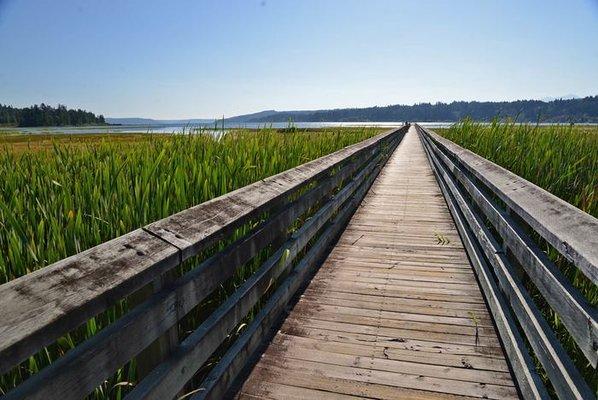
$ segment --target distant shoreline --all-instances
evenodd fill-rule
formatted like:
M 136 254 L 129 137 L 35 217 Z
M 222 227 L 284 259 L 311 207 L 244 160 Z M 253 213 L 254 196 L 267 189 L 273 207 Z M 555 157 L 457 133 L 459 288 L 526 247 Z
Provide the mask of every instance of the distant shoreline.
M 0 134 L 54 134 L 58 135 L 79 134 L 108 134 L 112 135 L 125 134 L 174 134 L 208 132 L 221 131 L 223 126 L 216 127 L 212 124 L 199 124 L 195 125 L 183 124 L 143 125 L 126 124 L 118 125 L 105 125 L 67 126 L 51 127 L 23 127 L 25 128 L 0 126 Z M 404 121 L 396 121 L 392 122 L 301 122 L 290 125 L 301 130 L 334 128 L 339 127 L 376 127 L 389 129 L 403 125 Z M 288 123 L 278 123 L 225 123 L 224 130 L 239 129 L 249 129 L 254 130 L 266 128 L 279 129 L 289 129 Z M 437 122 L 423 121 L 411 121 L 431 129 L 448 128 L 456 123 L 451 121 Z M 540 123 L 539 126 L 564 125 L 570 125 L 567 123 Z M 598 123 L 575 123 L 576 126 L 596 126 Z M 490 122 L 479 122 L 484 125 Z M 531 124 L 529 123 L 517 123 L 521 124 Z

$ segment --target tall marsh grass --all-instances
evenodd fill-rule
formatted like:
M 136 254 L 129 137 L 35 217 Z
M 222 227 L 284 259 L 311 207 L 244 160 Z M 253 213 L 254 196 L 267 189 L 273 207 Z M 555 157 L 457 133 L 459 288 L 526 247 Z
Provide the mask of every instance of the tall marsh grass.
M 244 131 L 229 133 L 218 139 L 208 134 L 153 136 L 129 141 L 105 139 L 90 141 L 75 137 L 70 141 L 63 138 L 41 148 L 35 144 L 13 152 L 14 143 L 0 144 L 0 255 L 0 284 L 6 282 L 161 218 L 329 153 L 372 136 L 380 131 L 369 128 L 353 129 L 333 129 L 322 132 L 281 133 L 268 129 L 256 132 Z
M 447 129 L 438 129 L 437 132 L 452 141 L 496 163 L 539 186 L 573 205 L 598 218 L 598 126 L 584 126 L 562 125 L 545 126 L 494 122 L 489 125 L 478 124 L 467 120 Z

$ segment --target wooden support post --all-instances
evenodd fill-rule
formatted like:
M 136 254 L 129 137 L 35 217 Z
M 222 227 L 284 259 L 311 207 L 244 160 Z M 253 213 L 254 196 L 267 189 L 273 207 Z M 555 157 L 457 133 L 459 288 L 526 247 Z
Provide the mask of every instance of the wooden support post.
M 505 256 L 506 257 L 511 260 L 511 264 L 513 267 L 514 272 L 516 277 L 520 282 L 524 283 L 525 279 L 525 270 L 523 266 L 519 263 L 510 251 L 506 240 L 503 237 L 502 250 Z M 508 216 L 517 220 L 517 215 L 513 213 L 511 208 L 505 205 L 505 211 Z
M 140 381 L 145 377 L 160 363 L 167 358 L 179 342 L 178 333 L 178 326 L 174 325 L 159 337 L 136 357 L 136 372 L 137 380 Z M 129 297 L 129 301 L 132 307 L 134 307 L 142 303 L 154 294 L 161 290 L 176 279 L 175 270 L 171 270 L 157 278 L 151 283 L 140 289 Z

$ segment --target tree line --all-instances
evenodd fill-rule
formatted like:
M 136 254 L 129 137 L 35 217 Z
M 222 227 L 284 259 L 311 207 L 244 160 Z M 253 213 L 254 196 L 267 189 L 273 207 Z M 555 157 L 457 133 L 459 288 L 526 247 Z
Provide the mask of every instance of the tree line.
M 19 108 L 7 105 L 0 104 L 0 125 L 24 127 L 51 126 L 67 126 L 90 125 L 102 125 L 106 123 L 103 115 L 96 116 L 94 113 L 79 109 L 67 109 L 66 106 L 59 104 L 56 108 L 42 103 L 41 104 L 23 108 Z
M 468 117 L 478 121 L 490 121 L 497 117 L 503 119 L 511 119 L 522 122 L 583 123 L 598 123 L 598 96 L 590 96 L 585 98 L 549 101 L 531 100 L 522 100 L 506 102 L 498 102 L 458 101 L 450 103 L 423 103 L 412 105 L 391 105 L 384 107 L 355 108 L 312 111 L 293 111 L 271 112 L 267 115 L 257 116 L 251 116 L 245 122 L 285 122 L 291 120 L 296 122 L 377 122 L 412 121 L 445 122 L 459 121 L 464 118 Z

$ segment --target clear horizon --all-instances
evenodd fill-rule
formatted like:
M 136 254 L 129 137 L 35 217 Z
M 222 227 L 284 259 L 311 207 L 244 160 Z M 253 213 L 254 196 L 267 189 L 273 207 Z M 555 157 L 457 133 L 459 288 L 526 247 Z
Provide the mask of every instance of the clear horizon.
M 309 110 L 460 101 L 505 101 L 597 95 L 598 89 L 598 2 L 592 0 L 558 1 L 451 2 L 431 1 L 301 1 L 255 0 L 237 3 L 176 1 L 165 5 L 158 1 L 100 2 L 67 0 L 62 2 L 0 0 L 0 103 L 21 106 L 43 103 L 84 109 L 113 118 L 132 117 L 160 119 L 212 119 L 269 110 Z

